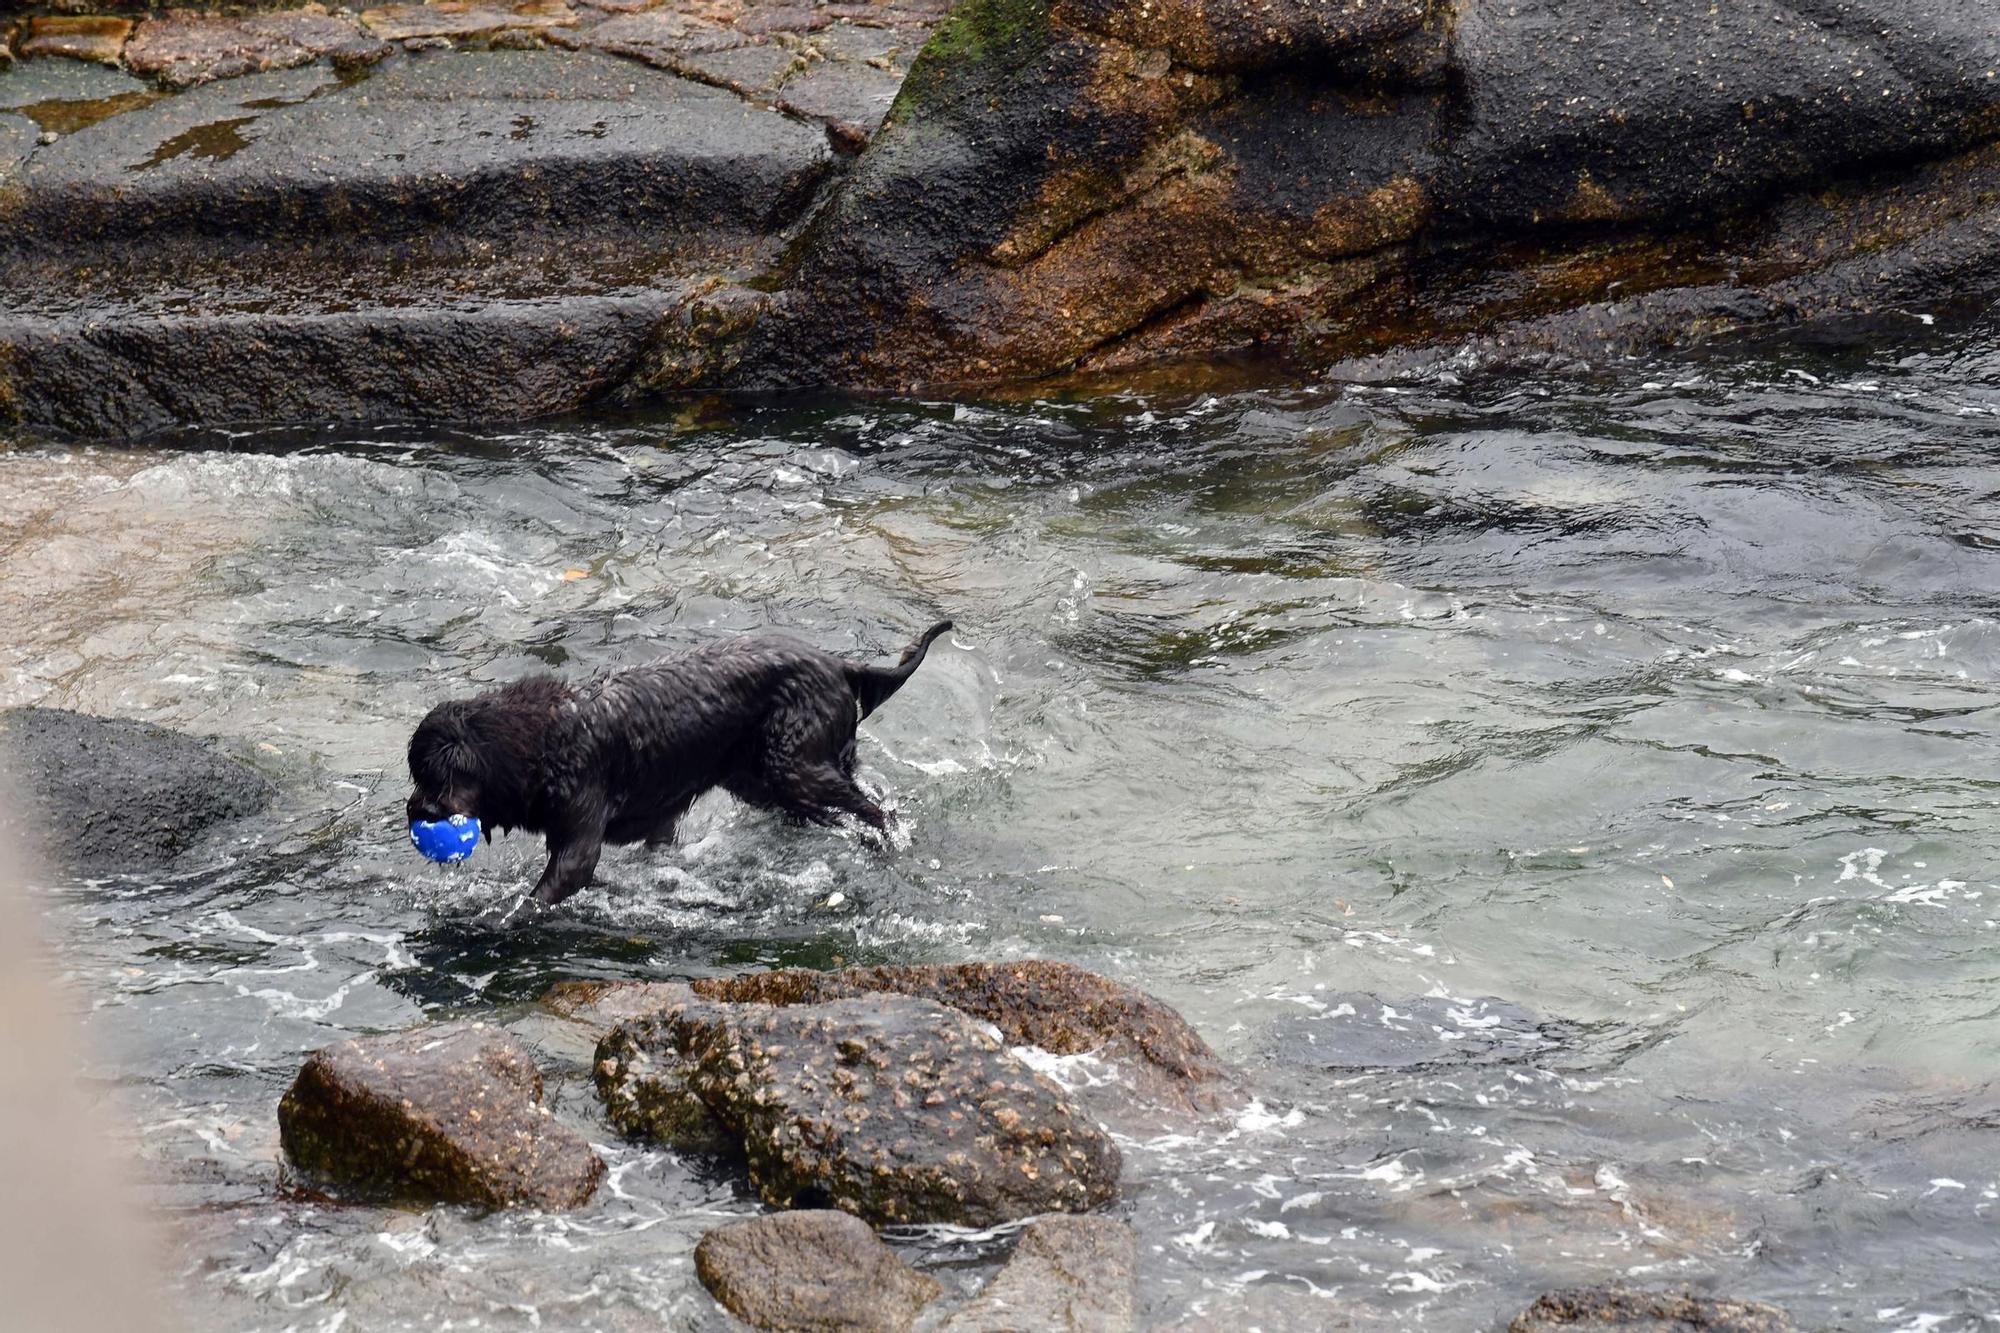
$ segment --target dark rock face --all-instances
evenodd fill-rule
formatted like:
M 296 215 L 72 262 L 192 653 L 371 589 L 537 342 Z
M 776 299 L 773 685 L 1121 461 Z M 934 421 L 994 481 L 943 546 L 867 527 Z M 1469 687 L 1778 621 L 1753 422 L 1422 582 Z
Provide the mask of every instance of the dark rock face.
M 1038 1220 L 1024 1231 L 1011 1258 L 976 1299 L 939 1325 L 938 1333 L 1016 1333 L 1020 1330 L 1049 1330 L 1064 1333 L 1123 1333 L 1137 1327 L 1137 1236 L 1129 1226 L 1101 1217 L 1053 1217 Z
M 2000 129 L 2000 86 L 1990 80 L 2000 29 L 1982 0 L 1676 8 L 1635 0 L 1378 0 L 1322 4 L 1117 4 L 1109 0 L 969 0 L 940 28 L 911 72 L 888 124 L 818 219 L 791 277 L 735 374 L 752 384 L 814 378 L 882 386 L 998 380 L 1120 368 L 1257 346 L 1315 364 L 1636 294 L 1716 285 L 1773 296 L 1698 322 L 1655 320 L 1644 336 L 1702 336 L 1755 319 L 1784 323 L 1863 295 L 1872 309 L 1955 292 L 1933 271 L 1859 294 L 1836 267 L 1996 210 L 2000 169 L 1979 154 Z M 1872 205 L 1880 190 L 1907 188 L 1914 162 L 1957 162 L 1923 214 Z M 1954 266 L 1960 279 L 1987 271 L 1988 244 Z M 1802 215 L 1779 206 L 1790 195 L 1815 201 Z
M 0 426 L 124 435 L 190 422 L 383 417 L 503 418 L 657 393 L 799 387 L 902 389 L 1128 372 L 1252 349 L 1301 370 L 1380 375 L 1411 347 L 1595 358 L 1735 332 L 1970 304 L 2000 292 L 2000 30 L 1988 0 L 1785 0 L 1760 8 L 1595 0 L 977 0 L 806 5 L 787 0 L 455 0 L 322 12 L 23 20 L 18 65 L 137 70 L 156 82 L 61 109 L 32 98 L 34 126 L 0 114 L 0 249 L 13 279 L 0 297 Z
M 579 1135 L 554 1121 L 541 1103 L 541 1076 L 526 1051 L 505 1034 L 479 1023 L 342 1041 L 312 1054 L 279 1106 L 282 1145 L 291 1161 L 307 1174 L 356 1199 L 567 1209 L 586 1203 L 604 1174 L 603 1163 Z
M 1121 1160 L 1115 1146 L 1054 1084 L 1029 1070 L 964 1014 L 929 1001 L 900 996 L 875 996 L 788 1007 L 685 1002 L 618 1027 L 598 1047 L 596 1077 L 614 1123 L 624 1132 L 704 1147 L 712 1124 L 739 1146 L 759 1194 L 776 1207 L 829 1204 L 877 1225 L 935 1222 L 985 1226 L 1051 1211 L 1084 1211 L 1113 1198 Z
M 720 1228 L 703 1236 L 695 1251 L 696 1271 L 705 1288 L 732 1314 L 761 1329 L 834 1333 L 901 1333 L 942 1290 L 936 1280 L 905 1267 L 864 1222 L 837 1210 L 812 1210 L 777 1214 Z
M 217 752 L 210 744 L 145 723 L 94 717 L 58 709 L 24 708 L 0 712 L 0 766 L 39 822 L 37 834 L 51 861 L 85 872 L 148 869 L 171 862 L 218 824 L 258 813 L 270 804 L 276 789 L 256 771 Z
M 1543 1296 L 1509 1325 L 1509 1333 L 1793 1333 L 1794 1326 L 1783 1311 L 1768 1305 L 1699 1297 L 1689 1294 L 1667 1294 L 1591 1288 L 1557 1291 Z

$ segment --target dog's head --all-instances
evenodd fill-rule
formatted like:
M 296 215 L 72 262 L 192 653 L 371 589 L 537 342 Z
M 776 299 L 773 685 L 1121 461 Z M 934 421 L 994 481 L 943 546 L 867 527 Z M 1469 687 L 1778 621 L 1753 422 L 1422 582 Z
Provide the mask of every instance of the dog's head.
M 496 780 L 494 748 L 481 723 L 478 700 L 455 700 L 436 705 L 416 728 L 409 743 L 408 762 L 414 788 L 406 806 L 410 821 L 439 821 L 457 814 L 485 818 L 482 807 Z
M 566 688 L 553 676 L 534 676 L 469 699 L 448 701 L 435 706 L 417 727 L 409 742 L 408 761 L 414 788 L 406 806 L 410 821 L 436 821 L 460 814 L 477 818 L 488 832 L 518 828 L 541 831 L 540 803 L 535 794 L 534 777 L 548 731 L 569 697 Z

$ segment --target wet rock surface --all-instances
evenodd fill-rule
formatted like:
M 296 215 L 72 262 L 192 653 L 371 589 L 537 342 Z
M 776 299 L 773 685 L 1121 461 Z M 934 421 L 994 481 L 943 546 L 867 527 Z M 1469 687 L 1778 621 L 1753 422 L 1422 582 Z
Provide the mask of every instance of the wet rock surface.
M 937 1327 L 939 1333 L 1119 1333 L 1137 1328 L 1138 1238 L 1129 1226 L 1106 1218 L 1085 1216 L 1041 1218 L 1023 1231 L 1010 1258 L 974 1301 L 955 1311 Z
M 483 3 L 478 0 L 436 0 L 432 3 L 405 3 L 366 9 L 361 19 L 373 35 L 390 40 L 448 37 L 491 37 L 505 32 L 534 31 L 577 24 L 577 11 L 561 0 L 518 0 L 514 3 Z
M 1171 1007 L 1137 989 L 1068 963 L 1031 960 L 1007 963 L 858 967 L 832 972 L 792 969 L 693 982 L 693 989 L 710 999 L 777 1005 L 795 1005 L 873 993 L 903 994 L 932 1000 L 994 1025 L 1009 1044 L 1034 1047 L 1060 1055 L 1095 1053 L 1147 1072 L 1147 1092 L 1165 1090 L 1186 1101 L 1201 1101 L 1219 1091 L 1227 1072 L 1204 1041 Z
M 236 13 L 28 19 L 17 36 L 18 69 L 103 62 L 145 75 L 126 103 L 38 111 L 38 131 L 0 120 L 0 252 L 35 257 L 0 304 L 0 421 L 82 433 L 140 432 L 182 422 L 404 416 L 508 418 L 661 391 L 841 386 L 877 390 L 1128 374 L 1169 362 L 1254 351 L 1281 365 L 1366 378 L 1406 372 L 1411 347 L 1588 359 L 1670 343 L 1972 303 L 2000 288 L 1999 30 L 1983 0 L 1664 11 L 1644 0 L 1423 0 L 1127 5 L 1100 0 L 973 0 L 817 5 L 780 0 L 442 0 L 343 13 L 311 5 Z M 624 288 L 656 294 L 635 324 L 589 303 L 621 272 Z M 407 368 L 378 383 L 346 364 L 373 337 Z M 533 58 L 509 75 L 479 60 Z M 251 88 L 292 69 L 303 82 Z M 199 90 L 158 103 L 162 85 Z
M 0 304 L 0 417 L 82 434 L 136 434 L 191 420 L 529 415 L 570 407 L 618 388 L 684 294 L 684 274 L 744 263 L 807 199 L 832 158 L 822 131 L 747 107 L 733 95 L 600 54 L 489 50 L 400 59 L 352 81 L 319 64 L 220 81 L 79 126 L 27 155 L 0 206 L 0 251 L 13 254 L 17 278 Z M 100 262 L 106 245 L 131 256 L 123 266 Z
M 695 1269 L 704 1287 L 731 1313 L 760 1329 L 897 1333 L 909 1327 L 922 1309 L 942 1292 L 936 1280 L 908 1269 L 865 1223 L 847 1213 L 831 1210 L 809 1210 L 776 1214 L 719 1228 L 703 1237 L 695 1251 Z
M 1584 1288 L 1553 1292 L 1543 1296 L 1509 1325 L 1509 1333 L 1792 1333 L 1795 1326 L 1783 1312 L 1774 1306 L 1698 1296 L 1687 1293 L 1656 1293 L 1613 1288 Z
M 178 12 L 143 19 L 122 51 L 125 67 L 135 73 L 176 87 L 307 64 L 363 42 L 361 28 L 351 16 L 330 14 L 323 7 L 313 6 L 275 13 L 220 17 Z
M 220 825 L 259 813 L 273 801 L 276 788 L 257 771 L 223 754 L 204 741 L 141 722 L 96 717 L 58 709 L 20 708 L 0 711 L 0 767 L 27 805 L 28 835 L 44 849 L 48 861 L 84 873 L 152 869 L 168 864 Z
M 1976 154 L 1992 137 L 2000 89 L 1984 76 L 1998 33 L 1979 3 L 1927 5 L 1920 20 L 1890 0 L 1842 8 L 1838 21 L 1816 4 L 1666 13 L 1645 2 L 1151 6 L 970 0 L 938 31 L 901 90 L 896 113 L 821 216 L 786 289 L 734 373 L 749 384 L 813 379 L 891 387 L 1128 370 L 1238 347 L 1317 366 L 1388 346 L 1447 341 L 1531 314 L 1553 317 L 1603 300 L 1715 285 L 1765 298 L 1679 320 L 1601 309 L 1595 325 L 1658 340 L 1701 338 L 1751 323 L 1787 325 L 1839 304 L 1880 310 L 1957 295 L 1940 260 L 1869 291 L 1838 271 L 1961 220 L 1992 217 L 2000 175 Z M 1958 162 L 1926 213 L 1873 209 L 1883 163 Z M 1803 191 L 1819 199 L 1816 219 L 1798 218 L 1773 202 Z M 1986 273 L 1985 248 L 1960 249 L 1959 278 Z M 1542 337 L 1587 349 L 1590 331 L 1543 331 Z
M 806 127 L 750 111 L 734 96 L 603 56 L 542 51 L 441 53 L 399 61 L 351 83 L 324 67 L 274 72 L 207 85 L 86 126 L 37 152 L 20 174 L 23 195 L 0 213 L 0 244 L 15 247 L 142 241 L 153 247 L 179 240 L 354 236 L 408 229 L 449 232 L 458 246 L 479 235 L 500 243 L 520 229 L 651 228 L 667 246 L 676 234 L 692 239 L 760 236 L 796 212 L 826 167 L 822 137 Z
M 295 1167 L 348 1199 L 567 1209 L 588 1201 L 604 1174 L 604 1164 L 580 1135 L 553 1120 L 542 1103 L 542 1079 L 530 1055 L 514 1039 L 481 1023 L 467 1023 L 339 1042 L 312 1054 L 278 1108 L 283 1148 Z
M 938 11 L 923 5 L 795 7 L 705 1 L 675 6 L 448 2 L 344 11 L 315 5 L 150 12 L 124 20 L 103 61 L 30 58 L 0 76 L 0 187 L 0 248 L 13 274 L 0 300 L 0 424 L 85 435 L 136 435 L 198 422 L 526 417 L 720 374 L 733 357 L 678 350 L 686 303 L 721 281 L 746 282 L 772 263 L 837 157 L 867 138 Z M 89 90 L 47 87 L 60 68 L 102 75 Z M 810 75 L 793 110 L 777 104 L 792 75 Z M 515 50 L 558 40 L 572 49 Z
M 882 995 L 786 1007 L 687 1001 L 622 1025 L 605 1037 L 597 1052 L 596 1078 L 613 1123 L 623 1132 L 682 1146 L 707 1147 L 715 1125 L 746 1159 L 752 1183 L 766 1202 L 781 1207 L 832 1205 L 876 1225 L 934 1222 L 986 1226 L 1052 1211 L 1084 1211 L 1114 1197 L 1120 1162 L 1118 1149 L 1057 1086 L 1030 1070 L 965 1014 L 925 999 Z

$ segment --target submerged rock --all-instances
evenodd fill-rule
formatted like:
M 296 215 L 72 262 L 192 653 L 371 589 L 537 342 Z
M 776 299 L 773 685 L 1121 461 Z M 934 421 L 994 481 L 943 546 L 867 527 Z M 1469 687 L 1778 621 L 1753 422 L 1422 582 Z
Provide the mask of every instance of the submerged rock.
M 908 1269 L 863 1221 L 834 1209 L 778 1213 L 706 1233 L 695 1249 L 696 1272 L 705 1288 L 732 1314 L 761 1329 L 867 1333 L 901 1333 L 942 1290 L 936 1280 Z
M 1022 1333 L 1049 1329 L 1053 1333 L 1122 1333 L 1137 1326 L 1137 1236 L 1128 1225 L 1100 1217 L 1053 1217 L 1038 1220 L 1023 1232 L 1008 1262 L 973 1302 L 955 1312 L 938 1327 L 938 1333 Z
M 1795 1327 L 1782 1310 L 1769 1305 L 1696 1296 L 1689 1293 L 1660 1293 L 1633 1291 L 1620 1288 L 1578 1288 L 1547 1293 L 1509 1325 L 1509 1333 L 1792 1333 Z
M 683 1003 L 697 998 L 692 988 L 684 983 L 666 982 L 635 982 L 600 980 L 576 980 L 555 983 L 542 997 L 541 1004 L 560 1016 L 599 1029 L 600 1034 L 625 1021 L 650 1016 L 675 1003 Z
M 1363 993 L 1330 993 L 1313 997 L 1322 1007 L 1309 1014 L 1289 1016 L 1273 1026 L 1274 1056 L 1284 1063 L 1324 1069 L 1401 1069 L 1432 1065 L 1493 1063 L 1544 1055 L 1559 1048 L 1559 1031 L 1520 1006 L 1492 998 L 1461 999 L 1445 996 L 1424 996 L 1391 1002 Z
M 219 823 L 256 814 L 270 804 L 276 788 L 255 770 L 218 752 L 210 743 L 143 722 L 95 717 L 61 709 L 22 708 L 0 711 L 0 771 L 6 772 L 41 826 L 26 832 L 44 847 L 49 859 L 83 873 L 157 868 L 175 859 Z
M 1113 1198 L 1121 1160 L 1116 1146 L 1056 1085 L 1027 1068 L 965 1013 L 899 994 L 784 1007 L 687 1001 L 615 1028 L 597 1049 L 596 1078 L 614 1124 L 624 1132 L 685 1146 L 707 1147 L 717 1128 L 746 1158 L 751 1181 L 766 1202 L 779 1207 L 832 1205 L 877 1225 L 941 1222 L 983 1227 L 1052 1211 L 1084 1211 Z
M 604 1174 L 604 1164 L 581 1136 L 553 1120 L 542 1102 L 541 1077 L 527 1051 L 499 1030 L 475 1023 L 342 1041 L 313 1053 L 278 1106 L 283 1150 L 300 1170 L 340 1192 L 361 1199 L 567 1209 L 587 1202 Z

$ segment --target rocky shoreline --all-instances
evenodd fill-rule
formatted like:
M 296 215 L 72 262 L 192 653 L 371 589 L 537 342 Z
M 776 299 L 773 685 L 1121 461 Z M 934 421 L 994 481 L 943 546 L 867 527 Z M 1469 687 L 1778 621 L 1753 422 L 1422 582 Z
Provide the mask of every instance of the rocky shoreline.
M 1292 374 L 1387 375 L 1440 356 L 1592 361 L 1749 331 L 1943 319 L 1991 300 L 2000 245 L 2000 24 L 1979 0 L 1855 0 L 1668 15 L 1639 0 L 1395 0 L 1315 6 L 1115 6 L 1088 0 L 969 0 L 949 13 L 929 0 L 807 5 L 790 0 L 452 0 L 432 5 L 27 15 L 0 30 L 0 246 L 15 274 L 0 303 L 0 424 L 96 436 L 255 421 L 512 418 L 679 393 L 819 389 L 977 393 L 1034 381 L 1085 383 L 1252 353 Z
M 601 1033 L 593 1066 L 608 1125 L 623 1135 L 739 1164 L 770 1213 L 711 1229 L 695 1249 L 696 1275 L 722 1308 L 757 1329 L 954 1333 L 1118 1333 L 1139 1328 L 1138 1235 L 1115 1215 L 1120 1157 L 1108 1121 L 1160 1112 L 1156 1066 L 1115 1082 L 1090 1110 L 1001 1042 L 1046 1028 L 1036 1014 L 1077 1012 L 1080 995 L 1147 1018 L 1140 1026 L 1104 1025 L 1089 1052 L 1129 1075 L 1163 1036 L 1202 1069 L 1195 1085 L 1234 1083 L 1197 1034 L 1155 998 L 1063 963 L 1030 961 L 808 973 L 790 970 L 695 982 L 561 983 L 543 1001 L 553 1014 Z M 341 1200 L 571 1209 L 587 1206 L 604 1168 L 574 1131 L 549 1120 L 531 1058 L 517 1043 L 473 1021 L 349 1041 L 312 1055 L 278 1110 L 292 1166 Z M 1786 1333 L 1795 1326 L 1775 1307 L 1670 1290 L 1607 1288 L 1549 1292 L 1509 1325 L 1513 1333 L 1602 1330 Z M 954 1301 L 935 1277 L 907 1266 L 875 1231 L 916 1224 L 1013 1230 L 1010 1255 L 977 1293 Z M 1007 994 L 1010 1005 L 957 1008 L 908 993 L 935 990 L 947 975 L 946 995 Z M 1333 1315 L 1309 1306 L 1257 1326 L 1293 1330 L 1325 1328 Z M 1183 1132 L 1230 1103 L 1210 1099 L 1205 1113 L 1171 1097 Z M 733 1002 L 712 996 L 777 992 L 793 1003 Z M 815 977 L 837 998 L 812 997 Z M 873 988 L 855 993 L 857 971 Z

